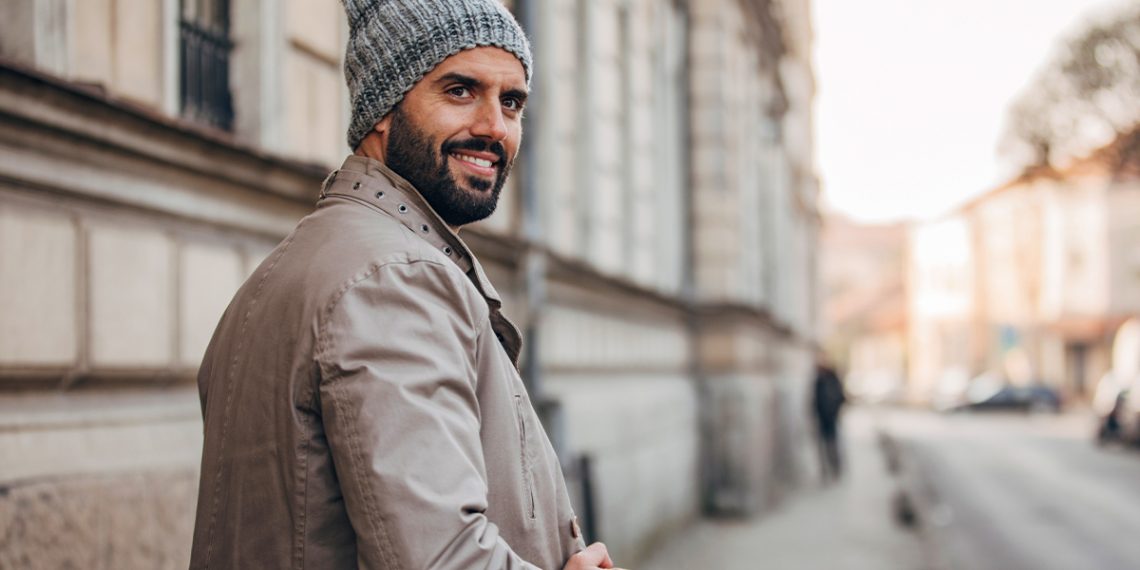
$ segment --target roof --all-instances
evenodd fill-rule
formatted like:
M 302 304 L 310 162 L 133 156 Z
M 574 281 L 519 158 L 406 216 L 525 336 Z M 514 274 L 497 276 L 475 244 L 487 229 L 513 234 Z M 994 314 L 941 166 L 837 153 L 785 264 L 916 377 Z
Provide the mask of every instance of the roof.
M 1093 151 L 1087 155 L 1076 159 L 1061 168 L 1056 168 L 1050 165 L 1040 165 L 1031 167 L 1012 179 L 968 201 L 957 208 L 955 212 L 966 212 L 996 196 L 1015 188 L 1023 187 L 1033 182 L 1044 180 L 1062 181 L 1077 177 L 1103 175 L 1117 180 L 1135 178 L 1140 178 L 1140 123 L 1129 132 L 1119 135 L 1110 143 Z
M 1065 177 L 1071 174 L 1111 174 L 1115 178 L 1140 178 L 1140 124 L 1131 131 L 1119 136 L 1111 143 L 1094 151 L 1088 155 L 1075 161 L 1060 173 Z

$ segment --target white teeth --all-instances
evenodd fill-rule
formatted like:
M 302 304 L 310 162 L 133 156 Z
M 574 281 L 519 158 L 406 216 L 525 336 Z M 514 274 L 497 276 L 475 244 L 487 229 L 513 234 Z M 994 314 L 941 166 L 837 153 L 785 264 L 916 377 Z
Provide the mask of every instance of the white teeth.
M 453 153 L 453 156 L 460 160 L 462 160 L 476 165 L 481 167 L 488 168 L 494 164 L 488 160 L 461 154 Z

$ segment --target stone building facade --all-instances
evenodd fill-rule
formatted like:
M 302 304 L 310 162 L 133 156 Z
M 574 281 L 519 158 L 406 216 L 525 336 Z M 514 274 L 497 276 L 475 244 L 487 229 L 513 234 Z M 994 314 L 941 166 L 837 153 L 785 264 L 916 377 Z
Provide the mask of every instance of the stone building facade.
M 580 515 L 624 564 L 632 564 L 658 541 L 703 512 L 760 513 L 812 470 L 803 413 L 816 329 L 817 188 L 812 143 L 811 24 L 806 0 L 516 0 L 510 3 L 534 41 L 536 68 L 523 153 L 496 215 L 463 232 L 503 294 L 507 312 L 528 337 L 522 368 L 571 480 Z M 348 151 L 343 142 L 349 107 L 339 65 L 347 30 L 339 3 L 329 1 L 119 0 L 13 0 L 0 27 L 0 487 L 0 567 L 175 568 L 187 565 L 202 430 L 193 376 L 206 344 L 231 294 L 271 248 L 313 207 L 320 182 Z
M 1126 320 L 1140 312 L 1140 216 L 1140 131 L 1134 131 L 1061 169 L 1031 171 L 983 195 L 942 220 L 921 225 L 911 233 L 911 340 L 909 348 L 913 393 L 918 400 L 930 396 L 944 376 L 950 381 L 987 372 L 1003 373 L 1015 382 L 1044 382 L 1075 398 L 1090 397 L 1097 381 L 1109 370 L 1113 335 Z

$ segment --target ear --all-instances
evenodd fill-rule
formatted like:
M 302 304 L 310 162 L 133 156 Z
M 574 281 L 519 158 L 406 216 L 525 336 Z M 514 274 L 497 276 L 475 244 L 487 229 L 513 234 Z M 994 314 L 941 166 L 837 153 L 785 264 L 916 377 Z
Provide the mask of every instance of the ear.
M 373 126 L 372 133 L 378 134 L 387 140 L 387 135 L 389 131 L 394 112 L 388 112 Z
M 386 158 L 392 113 L 388 113 L 378 122 L 374 125 L 372 130 L 361 141 L 359 145 L 355 150 L 355 154 L 369 157 L 383 162 Z

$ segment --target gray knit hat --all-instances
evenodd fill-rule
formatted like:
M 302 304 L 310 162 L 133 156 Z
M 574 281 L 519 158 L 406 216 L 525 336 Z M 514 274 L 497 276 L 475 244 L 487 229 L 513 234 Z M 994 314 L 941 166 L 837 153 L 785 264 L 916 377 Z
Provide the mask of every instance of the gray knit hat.
M 529 43 L 523 31 L 508 10 L 497 0 L 343 0 L 351 31 L 345 55 L 345 75 L 351 98 L 352 115 L 347 137 L 350 148 L 355 148 L 376 124 L 429 72 L 448 57 L 463 50 L 483 46 L 497 46 L 515 55 L 522 63 L 528 84 L 531 76 L 531 55 Z

